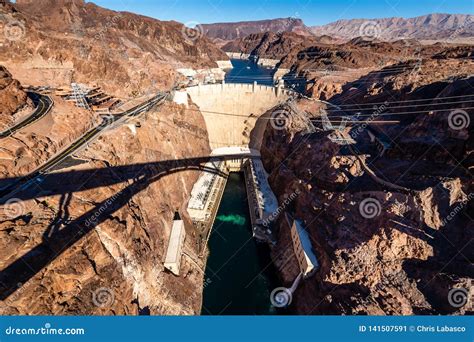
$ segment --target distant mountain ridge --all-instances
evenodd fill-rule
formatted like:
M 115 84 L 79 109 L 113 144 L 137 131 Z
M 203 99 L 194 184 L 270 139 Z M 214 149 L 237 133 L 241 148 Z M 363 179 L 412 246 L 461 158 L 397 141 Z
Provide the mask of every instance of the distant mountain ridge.
M 223 23 L 203 24 L 201 25 L 206 36 L 213 39 L 232 40 L 246 37 L 251 34 L 270 32 L 278 33 L 285 32 L 293 32 L 305 36 L 312 35 L 310 29 L 305 25 L 301 19 L 289 17 L 290 18 L 282 18 L 254 21 L 247 21 L 227 23 Z
M 403 18 L 397 17 L 374 19 L 343 19 L 326 25 L 310 27 L 311 32 L 317 35 L 328 35 L 338 38 L 350 39 L 365 35 L 384 40 L 395 40 L 403 38 L 426 39 L 442 39 L 474 37 L 474 16 L 465 14 L 451 14 L 436 13 L 410 18 Z
M 336 39 L 348 40 L 362 36 L 375 38 L 388 41 L 392 40 L 407 39 L 446 40 L 452 39 L 474 38 L 474 15 L 434 13 L 411 18 L 396 17 L 369 19 L 342 19 L 332 23 L 320 26 L 306 26 L 300 18 L 282 18 L 254 21 L 247 21 L 228 23 L 201 24 L 204 33 L 210 38 L 228 41 L 246 37 L 251 34 L 270 32 L 276 33 L 291 32 L 306 36 L 329 36 Z

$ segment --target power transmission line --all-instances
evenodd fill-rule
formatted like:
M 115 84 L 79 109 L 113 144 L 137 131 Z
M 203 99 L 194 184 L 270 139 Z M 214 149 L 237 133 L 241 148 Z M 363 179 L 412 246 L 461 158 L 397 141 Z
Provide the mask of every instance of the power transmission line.
M 252 117 L 248 115 L 239 114 L 235 113 L 223 112 L 211 111 L 189 108 L 186 110 L 193 111 L 211 114 L 227 116 L 250 118 L 254 118 L 266 120 L 279 120 L 279 118 L 274 118 L 256 117 Z M 440 112 L 449 110 L 453 109 L 441 109 L 437 110 L 428 111 L 430 110 L 422 111 L 403 112 L 399 113 L 389 113 L 373 114 L 373 116 L 383 116 L 402 115 L 433 112 Z M 329 118 L 345 118 L 348 116 L 340 116 L 342 115 L 337 116 L 329 116 Z M 468 107 L 462 109 L 474 109 L 474 107 Z M 372 116 L 372 115 L 363 114 L 359 116 Z M 310 120 L 318 120 L 317 116 Z
M 463 98 L 470 97 L 474 97 L 474 93 L 473 95 L 464 95 L 454 96 L 442 97 L 426 98 L 422 99 L 406 100 L 391 101 L 379 102 L 364 103 L 342 104 L 330 104 L 336 107 L 341 107 L 364 105 L 370 106 L 380 104 L 386 104 L 416 102 L 429 101 L 445 99 Z M 472 102 L 470 101 L 465 101 L 468 102 Z
M 427 114 L 433 112 L 442 112 L 455 110 L 453 108 L 449 108 L 447 109 L 430 110 L 418 111 L 403 112 L 395 113 L 384 113 L 376 114 L 378 113 L 368 114 L 361 114 L 357 116 L 361 116 L 364 117 L 377 116 L 375 117 L 382 116 L 406 115 L 415 114 L 425 113 Z M 338 116 L 335 115 L 330 117 L 340 117 L 355 116 L 353 115 L 346 115 L 348 116 L 340 115 Z M 474 109 L 474 107 L 465 107 L 463 108 L 458 108 L 464 110 L 470 109 Z
M 435 103 L 421 104 L 417 104 L 398 106 L 393 106 L 389 108 L 386 109 L 390 109 L 408 108 L 419 107 L 427 107 L 445 105 L 463 104 L 466 103 L 474 103 L 474 99 L 467 101 L 448 102 L 442 103 Z M 327 109 L 330 111 L 360 111 L 358 110 L 363 111 L 373 110 L 373 108 L 367 108 L 353 107 L 355 108 L 334 109 Z M 425 110 L 429 111 L 429 108 Z M 451 109 L 453 108 L 449 108 L 447 110 Z

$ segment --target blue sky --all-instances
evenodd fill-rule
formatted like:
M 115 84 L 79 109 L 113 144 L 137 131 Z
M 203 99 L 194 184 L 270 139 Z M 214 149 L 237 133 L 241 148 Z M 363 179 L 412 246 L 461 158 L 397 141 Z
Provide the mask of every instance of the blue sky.
M 431 13 L 441 13 L 474 14 L 474 0 L 93 0 L 97 5 L 116 10 L 124 10 L 145 15 L 163 20 L 174 20 L 186 23 L 194 22 L 203 23 L 254 20 L 282 17 L 299 17 L 308 25 L 321 25 L 341 19 L 390 17 L 394 16 L 411 17 Z

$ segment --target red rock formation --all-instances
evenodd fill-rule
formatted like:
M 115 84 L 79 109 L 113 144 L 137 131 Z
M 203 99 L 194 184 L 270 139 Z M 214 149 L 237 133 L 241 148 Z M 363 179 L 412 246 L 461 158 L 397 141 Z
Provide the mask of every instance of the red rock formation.
M 111 131 L 106 132 L 75 155 L 79 160 L 78 164 L 70 168 L 66 166 L 52 175 L 37 178 L 38 184 L 27 189 L 32 193 L 31 199 L 20 201 L 15 197 L 0 208 L 0 268 L 3 272 L 0 281 L 0 296 L 9 295 L 0 302 L 0 314 L 196 314 L 200 312 L 202 288 L 202 271 L 196 266 L 205 262 L 194 255 L 196 243 L 192 230 L 188 230 L 185 249 L 189 257 L 183 257 L 180 278 L 165 272 L 162 262 L 166 250 L 174 213 L 178 209 L 186 220 L 185 208 L 192 186 L 199 174 L 198 170 L 173 173 L 167 160 L 209 155 L 209 144 L 202 115 L 195 108 L 189 109 L 169 103 Z M 18 24 L 16 34 L 1 41 L 0 57 L 11 72 L 24 84 L 62 86 L 72 81 L 99 85 L 112 94 L 126 96 L 146 91 L 171 88 L 177 67 L 213 67 L 218 59 L 228 58 L 205 37 L 175 22 L 165 22 L 129 13 L 110 11 L 80 0 L 54 0 L 24 1 L 0 6 L 0 12 L 7 22 Z M 0 173 L 2 179 L 27 174 L 82 134 L 97 118 L 94 113 L 83 110 L 54 96 L 54 109 L 44 118 L 1 142 Z M 21 105 L 24 94 L 2 67 L 0 94 L 2 116 L 9 115 Z M 98 224 L 80 218 L 106 212 Z M 144 177 L 138 177 L 144 169 L 149 171 Z M 126 178 L 122 181 L 110 182 L 122 176 Z M 193 136 L 188 141 L 182 136 Z
M 206 35 L 211 38 L 227 41 L 245 37 L 251 34 L 255 34 L 269 32 L 278 33 L 289 32 L 293 32 L 301 35 L 310 36 L 312 35 L 308 28 L 304 24 L 302 20 L 297 18 L 277 18 L 279 19 L 274 19 L 254 21 L 246 21 L 231 23 L 224 23 L 202 24 L 202 26 Z
M 270 173 L 270 183 L 280 202 L 298 190 L 300 194 L 286 210 L 305 223 L 321 268 L 314 277 L 304 281 L 296 292 L 292 308 L 298 314 L 461 314 L 472 312 L 468 305 L 460 308 L 449 304 L 450 290 L 457 287 L 467 288 L 473 277 L 473 226 L 471 218 L 474 211 L 472 204 L 473 188 L 472 176 L 469 172 L 473 167 L 472 149 L 473 143 L 472 130 L 466 127 L 455 131 L 448 126 L 448 116 L 454 108 L 463 109 L 472 118 L 472 102 L 448 106 L 445 112 L 430 115 L 428 111 L 404 117 L 400 125 L 391 126 L 385 132 L 390 138 L 391 147 L 382 158 L 364 129 L 356 136 L 357 150 L 349 149 L 330 140 L 327 132 L 319 131 L 310 135 L 301 135 L 301 128 L 290 121 L 285 130 L 276 130 L 268 124 L 262 151 L 265 166 Z M 424 63 L 417 79 L 407 69 L 395 75 L 379 74 L 380 88 L 374 78 L 366 78 L 355 97 L 347 86 L 341 94 L 333 98 L 338 104 L 363 103 L 455 96 L 472 94 L 473 77 L 466 79 L 462 75 L 472 68 L 471 62 L 453 60 L 440 62 L 429 60 Z M 272 253 L 284 285 L 290 285 L 297 274 L 297 264 L 291 250 L 292 246 L 289 228 L 280 218 L 277 223 L 278 242 Z M 392 190 L 377 182 L 364 171 L 360 160 L 365 160 L 380 178 L 411 188 L 409 192 Z M 318 109 L 304 101 L 299 103 L 300 108 L 316 114 Z M 402 112 L 407 108 L 387 108 L 384 112 Z M 372 212 L 364 212 L 367 203 L 371 203 Z
M 88 84 L 97 83 L 113 94 L 127 95 L 153 88 L 170 88 L 175 80 L 174 69 L 179 66 L 199 68 L 217 66 L 215 60 L 226 60 L 227 56 L 198 31 L 189 29 L 176 22 L 166 22 L 126 12 L 116 12 L 99 7 L 90 2 L 67 0 L 62 1 L 43 0 L 39 1 L 21 1 L 0 10 L 8 22 L 18 22 L 23 30 L 20 37 L 4 41 L 4 49 L 0 49 L 0 56 L 10 70 L 22 83 L 40 85 L 65 85 L 73 80 Z
M 12 115 L 25 106 L 31 105 L 31 101 L 29 101 L 26 93 L 21 89 L 21 85 L 17 80 L 13 79 L 9 71 L 5 67 L 0 65 L 0 104 L 1 102 L 0 111 L 0 130 L 10 127 L 14 121 Z
M 51 261 L 25 283 L 18 284 L 21 273 L 18 268 L 5 271 L 0 279 L 0 294 L 5 293 L 5 282 L 19 288 L 0 303 L 0 314 L 108 315 L 165 314 L 200 314 L 203 276 L 194 262 L 205 264 L 198 257 L 193 261 L 183 255 L 180 278 L 165 271 L 163 265 L 175 209 L 186 219 L 185 207 L 193 184 L 197 179 L 200 171 L 194 170 L 163 174 L 168 168 L 167 160 L 209 155 L 207 134 L 203 134 L 204 120 L 195 107 L 188 111 L 179 105 L 167 104 L 157 111 L 153 111 L 140 118 L 141 127 L 137 128 L 133 123 L 104 133 L 78 156 L 86 162 L 76 167 L 63 169 L 51 176 L 46 176 L 42 186 L 51 179 L 64 193 L 51 196 L 47 190 L 33 186 L 34 199 L 3 206 L 0 212 L 0 267 L 2 271 L 20 258 L 29 265 L 29 272 L 39 266 L 46 255 L 52 256 Z M 191 229 L 186 232 L 185 252 L 192 257 L 196 254 L 196 242 Z M 98 221 L 78 221 L 85 213 L 97 213 Z M 192 140 L 183 142 L 183 134 L 193 136 Z M 125 181 L 117 181 L 112 185 L 104 185 L 125 176 Z M 147 177 L 135 178 L 145 170 Z M 76 189 L 69 193 L 66 188 Z

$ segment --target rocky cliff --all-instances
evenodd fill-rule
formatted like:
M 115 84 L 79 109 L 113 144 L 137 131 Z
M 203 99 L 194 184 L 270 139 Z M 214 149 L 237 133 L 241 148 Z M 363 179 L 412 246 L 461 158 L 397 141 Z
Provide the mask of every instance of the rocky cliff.
M 373 84 L 366 78 L 372 78 L 378 74 L 389 77 L 402 73 L 402 78 L 407 76 L 403 73 L 407 68 L 409 73 L 420 68 L 421 61 L 426 60 L 437 65 L 435 69 L 442 65 L 444 61 L 448 61 L 446 65 L 455 65 L 459 62 L 468 62 L 473 56 L 472 46 L 466 45 L 422 44 L 414 39 L 397 40 L 392 42 L 386 42 L 375 39 L 370 39 L 358 37 L 344 43 L 339 44 L 329 43 L 325 37 L 305 37 L 299 34 L 286 32 L 280 33 L 266 33 L 252 34 L 228 43 L 221 48 L 227 52 L 237 52 L 259 57 L 279 60 L 277 67 L 289 71 L 290 75 L 306 80 L 308 95 L 325 100 L 341 92 L 343 87 L 358 87 L 358 84 Z M 427 62 L 426 76 L 429 78 L 430 67 Z M 449 73 L 449 68 L 441 68 L 443 74 Z M 463 63 L 460 68 L 464 70 Z
M 279 33 L 265 32 L 267 33 L 252 34 L 225 44 L 222 49 L 227 52 L 239 52 L 265 58 L 281 60 L 280 67 L 291 68 L 297 71 L 315 69 L 332 71 L 346 68 L 353 69 L 372 67 L 381 67 L 385 65 L 392 64 L 404 59 L 425 56 L 431 56 L 437 53 L 441 54 L 447 51 L 457 51 L 458 55 L 462 51 L 467 58 L 472 50 L 471 46 L 454 46 L 448 47 L 440 44 L 428 45 L 422 45 L 419 41 L 412 39 L 400 40 L 389 42 L 358 37 L 344 43 L 338 44 L 327 37 L 306 37 L 295 33 L 287 32 Z
M 6 178 L 14 176 L 23 176 L 33 171 L 62 149 L 74 141 L 94 125 L 102 121 L 98 114 L 77 107 L 71 102 L 66 101 L 59 96 L 50 95 L 54 104 L 50 111 L 40 119 L 6 137 L 0 138 L 0 178 Z M 19 81 L 12 79 L 8 70 L 0 65 L 1 75 L 0 84 L 0 96 L 1 102 L 0 111 L 0 121 L 3 125 L 0 129 L 5 131 L 20 121 L 33 114 L 38 103 L 29 98 Z M 39 97 L 36 93 L 30 97 Z
M 366 77 L 355 93 L 350 85 L 330 101 L 341 105 L 351 115 L 368 114 L 358 120 L 370 120 L 366 125 L 349 125 L 339 133 L 348 140 L 347 146 L 331 131 L 324 131 L 318 121 L 321 104 L 308 100 L 300 100 L 297 107 L 315 117 L 316 133 L 306 134 L 297 120 L 287 120 L 285 125 L 277 128 L 268 125 L 261 151 L 266 169 L 270 172 L 270 183 L 281 204 L 289 197 L 295 200 L 282 208 L 304 223 L 320 265 L 316 275 L 304 281 L 295 292 L 291 309 L 299 314 L 461 314 L 472 313 L 472 307 L 453 304 L 452 289 L 467 288 L 474 277 L 473 260 L 473 184 L 472 180 L 473 158 L 473 136 L 469 124 L 473 117 L 473 103 L 468 96 L 472 94 L 473 79 L 468 70 L 473 64 L 468 61 L 429 61 L 423 62 L 417 77 L 407 69 L 395 75 L 378 74 L 378 81 Z M 289 228 L 281 215 L 276 224 L 278 242 L 272 253 L 284 285 L 289 287 L 298 274 L 298 263 L 293 254 Z M 388 141 L 388 149 L 383 154 L 369 134 Z M 371 120 L 400 120 L 400 124 L 379 126 L 370 123 Z M 410 115 L 396 114 L 408 111 L 415 112 Z
M 1 295 L 10 294 L 0 302 L 0 314 L 198 314 L 200 310 L 203 279 L 202 269 L 203 261 L 196 257 L 193 230 L 187 230 L 184 250 L 188 256 L 183 256 L 180 278 L 164 271 L 163 263 L 175 211 L 179 211 L 187 223 L 185 208 L 193 184 L 200 171 L 174 171 L 179 165 L 168 161 L 209 154 L 209 146 L 203 118 L 195 108 L 189 111 L 180 106 L 168 103 L 162 107 L 134 120 L 130 124 L 105 132 L 78 155 L 79 165 L 63 168 L 43 178 L 41 185 L 28 191 L 35 191 L 31 200 L 9 202 L 4 208 L 0 221 L 1 268 L 3 272 L 0 279 Z M 182 135 L 193 136 L 193 140 L 183 140 Z M 135 124 L 138 119 L 142 125 L 138 129 Z M 16 197 L 29 196 L 21 193 Z
M 35 178 L 31 186 L 18 188 L 0 207 L 0 314 L 62 314 L 66 315 L 141 314 L 199 314 L 201 305 L 204 260 L 196 256 L 196 241 L 185 211 L 191 189 L 200 172 L 198 165 L 188 165 L 187 158 L 209 155 L 209 143 L 203 118 L 195 106 L 188 109 L 166 101 L 164 105 L 113 129 L 104 132 L 49 173 Z M 158 89 L 168 89 L 174 84 L 177 67 L 199 68 L 216 66 L 215 60 L 227 59 L 226 55 L 198 32 L 175 22 L 165 22 L 125 12 L 114 12 L 80 0 L 54 0 L 31 1 L 21 0 L 14 4 L 0 0 L 0 12 L 3 21 L 0 57 L 7 69 L 2 69 L 0 90 L 2 117 L 10 116 L 26 103 L 25 95 L 15 77 L 24 85 L 63 86 L 73 81 L 98 85 L 110 93 L 124 98 L 125 106 L 136 105 Z M 0 142 L 0 179 L 2 187 L 33 171 L 90 129 L 103 121 L 96 113 L 79 108 L 55 95 L 51 95 L 54 103 L 51 113 Z M 187 232 L 180 278 L 165 271 L 163 265 L 175 212 L 179 211 L 186 223 Z M 177 172 L 181 164 L 187 165 L 189 170 Z M 142 93 L 143 97 L 128 101 Z
M 222 49 L 227 52 L 236 52 L 248 54 L 264 58 L 280 59 L 287 55 L 293 51 L 298 51 L 307 46 L 316 45 L 319 41 L 319 39 L 315 37 L 308 37 L 292 32 L 280 32 L 276 33 L 272 32 L 265 32 L 263 33 L 255 33 L 232 41 L 223 46 Z
M 422 75 L 427 82 L 439 76 L 447 76 L 451 72 L 455 74 L 468 74 L 469 61 L 472 55 L 472 48 L 467 45 L 448 47 L 439 44 L 429 45 L 421 45 L 418 41 L 405 40 L 388 43 L 384 42 L 376 42 L 357 39 L 335 47 L 311 47 L 299 53 L 299 58 L 291 67 L 292 71 L 305 77 L 308 81 L 307 92 L 314 97 L 327 100 L 332 96 L 341 93 L 344 86 L 344 90 L 377 87 L 375 79 L 380 77 L 379 87 L 404 86 L 405 80 L 411 77 L 415 80 Z M 434 75 L 430 73 L 431 67 L 439 71 L 441 75 Z M 349 98 L 360 93 L 353 93 L 349 96 L 347 91 L 345 96 Z M 449 68 L 459 65 L 462 71 Z M 390 81 L 398 77 L 396 85 Z M 305 55 L 305 51 L 311 52 Z
M 0 131 L 11 126 L 14 122 L 14 114 L 18 112 L 21 109 L 29 110 L 32 106 L 31 100 L 29 100 L 27 94 L 22 89 L 20 84 L 17 80 L 13 79 L 11 74 L 5 67 L 0 65 L 0 104 L 1 102 L 0 111 Z
M 311 36 L 312 35 L 308 28 L 306 27 L 301 19 L 289 17 L 291 18 L 281 18 L 256 21 L 248 21 L 228 23 L 223 23 L 203 24 L 201 25 L 206 35 L 211 38 L 229 41 L 245 37 L 251 34 L 270 32 L 277 33 L 288 32 L 292 32 L 307 36 Z
M 227 60 L 227 56 L 199 32 L 176 22 L 166 22 L 126 12 L 115 12 L 81 0 L 45 0 L 35 1 L 21 0 L 14 4 L 0 5 L 0 9 L 7 32 L 0 53 L 0 58 L 16 78 L 25 84 L 62 86 L 73 81 L 89 84 L 96 83 L 113 93 L 126 96 L 152 88 L 169 88 L 176 79 L 174 70 L 178 67 L 217 67 L 216 60 Z

